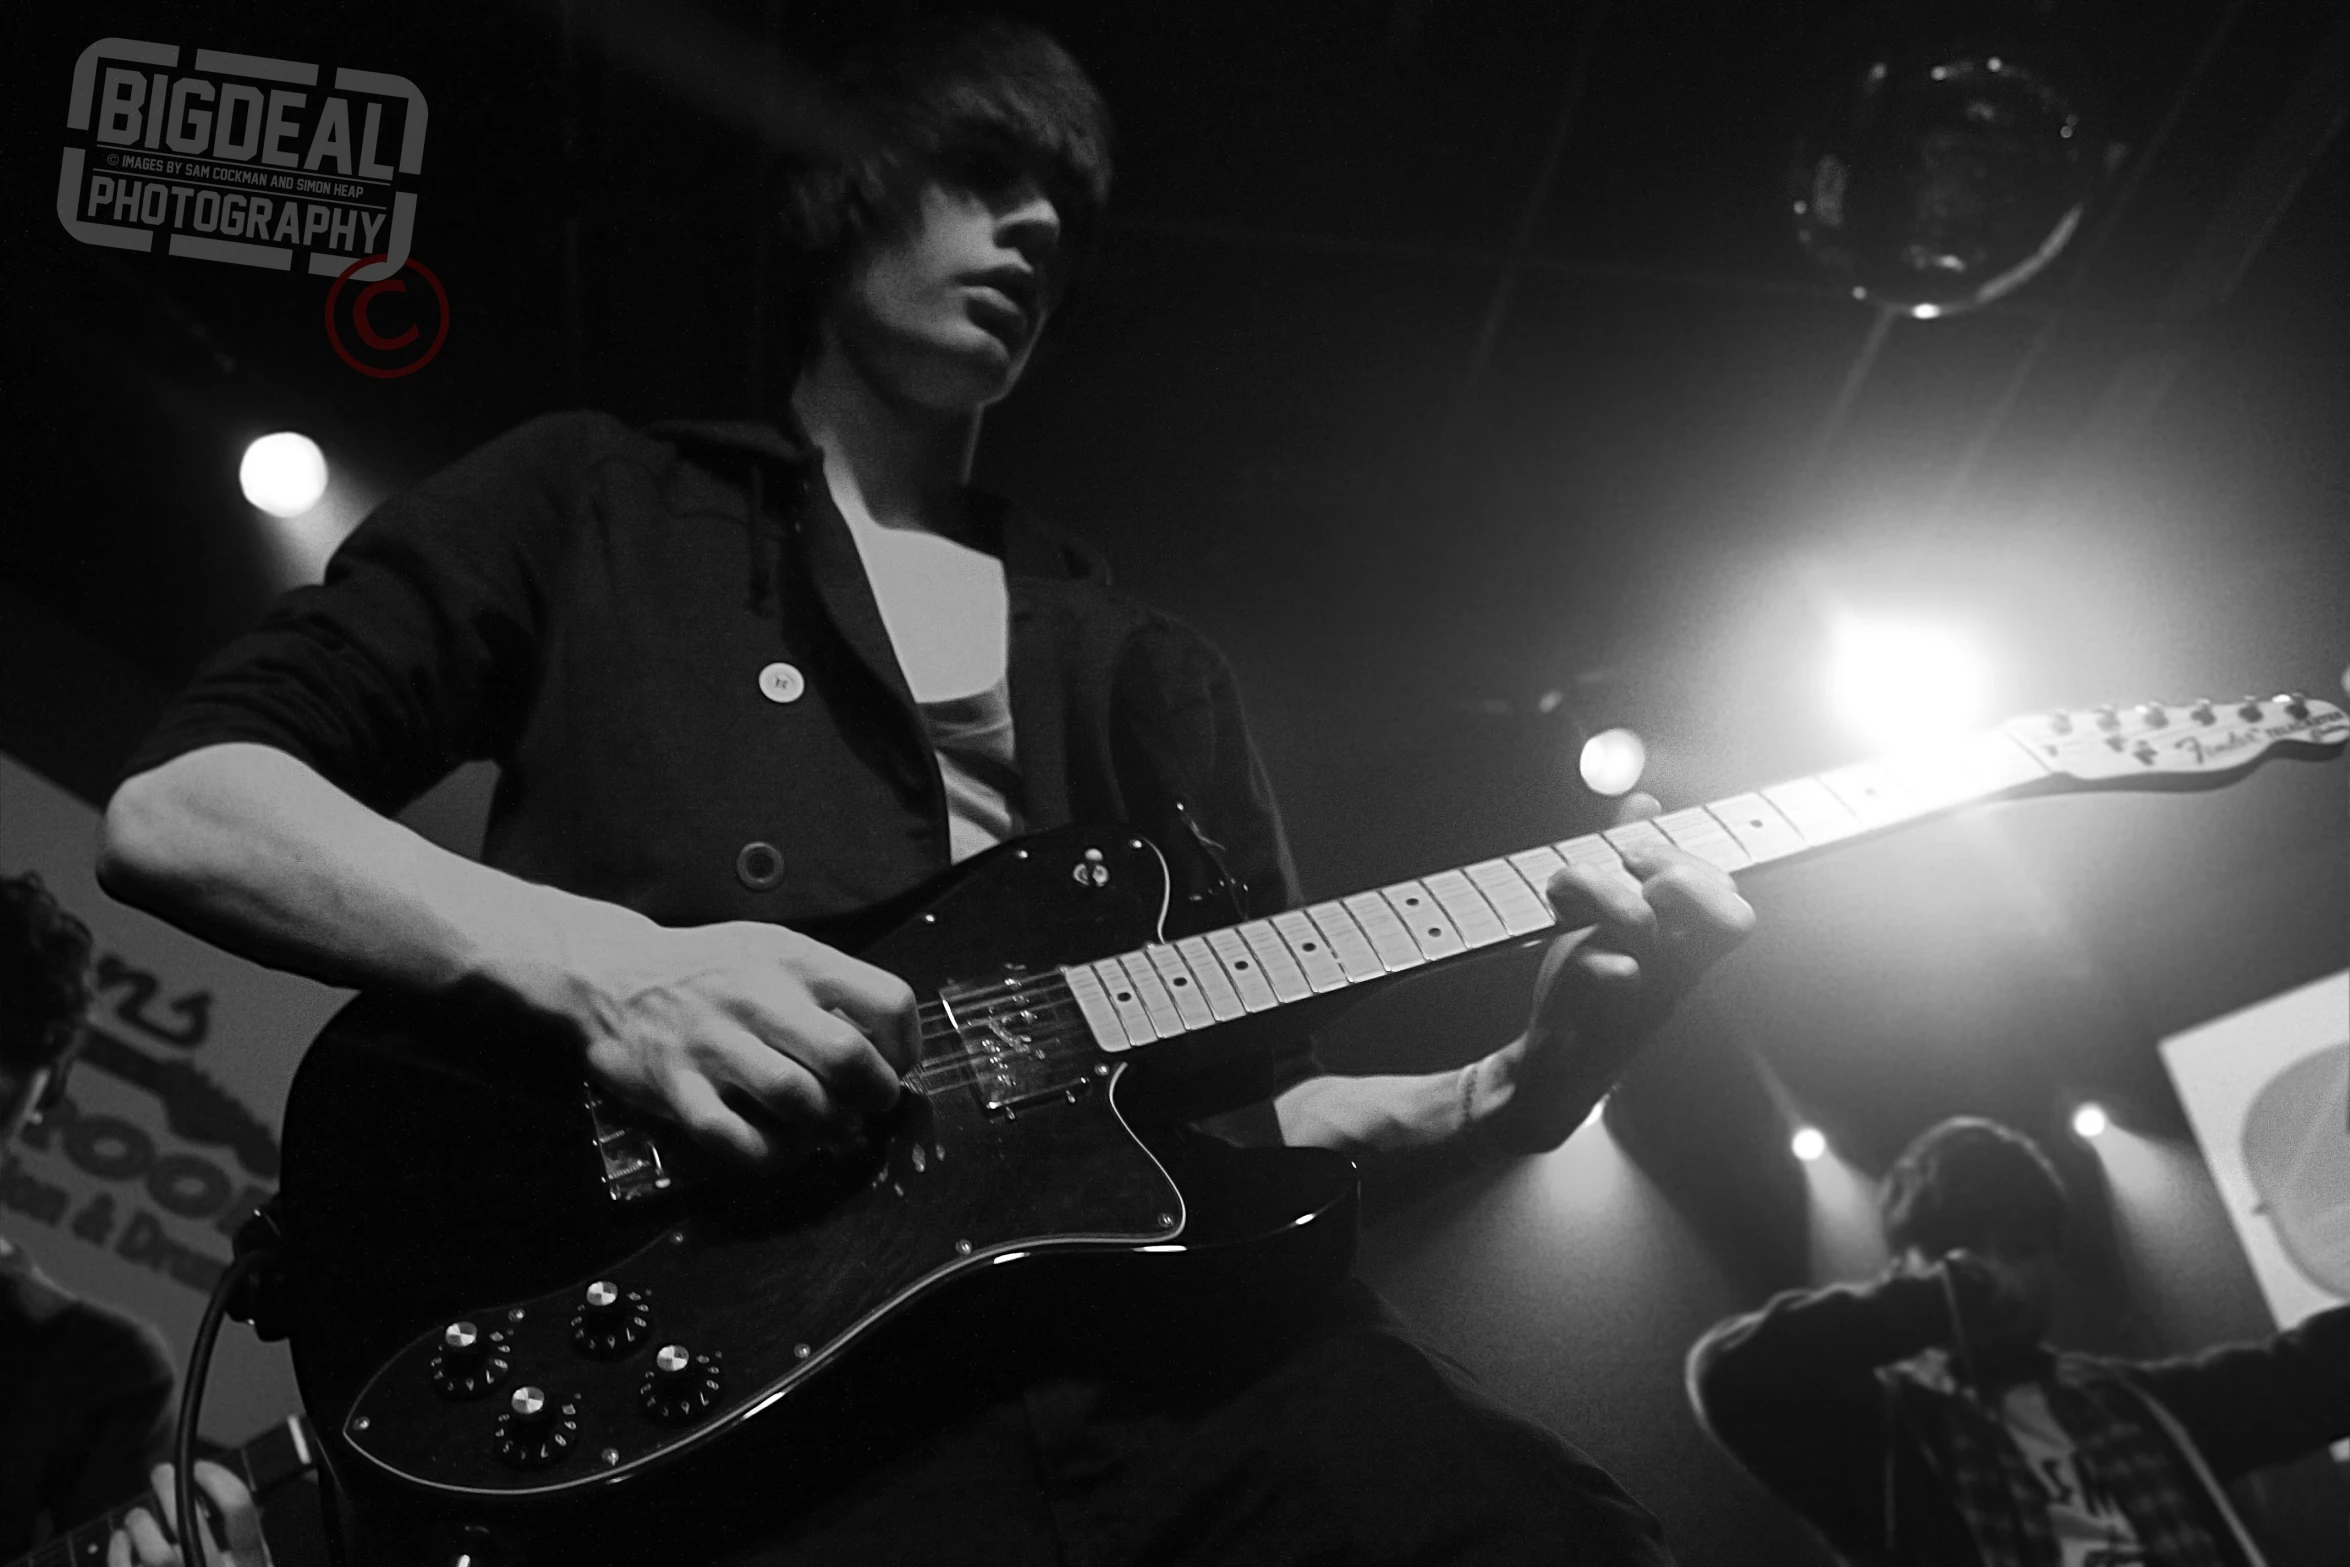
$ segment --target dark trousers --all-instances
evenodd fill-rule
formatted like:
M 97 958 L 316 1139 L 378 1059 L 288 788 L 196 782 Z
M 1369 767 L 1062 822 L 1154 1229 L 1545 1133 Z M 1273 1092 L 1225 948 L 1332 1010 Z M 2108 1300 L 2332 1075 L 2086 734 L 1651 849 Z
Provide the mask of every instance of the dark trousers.
M 1601 1469 L 1551 1431 L 1495 1401 L 1462 1369 L 1417 1344 L 1394 1312 L 1365 1286 L 1351 1280 L 1310 1319 L 1241 1345 L 1235 1335 L 1155 1327 L 1148 1342 L 1127 1346 L 1112 1366 L 1033 1379 L 894 1446 L 890 1460 L 791 1525 L 723 1558 L 728 1567 L 884 1567 L 898 1563 L 1091 1567 L 1264 1564 L 1669 1564 L 1658 1524 Z

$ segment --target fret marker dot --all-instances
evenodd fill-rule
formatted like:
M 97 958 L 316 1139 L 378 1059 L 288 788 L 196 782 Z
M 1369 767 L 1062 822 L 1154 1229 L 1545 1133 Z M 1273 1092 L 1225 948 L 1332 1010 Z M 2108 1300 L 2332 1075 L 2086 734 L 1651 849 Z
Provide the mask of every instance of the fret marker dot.
M 1187 984 L 1187 979 L 1181 976 L 1177 976 L 1172 978 L 1170 982 L 1172 986 L 1179 988 Z
M 1251 963 L 1246 959 L 1239 959 L 1234 962 L 1233 967 L 1237 970 L 1245 970 L 1249 968 Z
M 1428 934 L 1432 936 L 1441 936 L 1442 932 L 1442 927 L 1428 927 Z
M 1315 943 L 1309 941 L 1301 944 L 1300 950 L 1304 952 L 1311 952 L 1317 950 Z
M 1121 1002 L 1127 1002 L 1133 999 L 1131 992 L 1122 992 L 1117 993 L 1116 999 Z

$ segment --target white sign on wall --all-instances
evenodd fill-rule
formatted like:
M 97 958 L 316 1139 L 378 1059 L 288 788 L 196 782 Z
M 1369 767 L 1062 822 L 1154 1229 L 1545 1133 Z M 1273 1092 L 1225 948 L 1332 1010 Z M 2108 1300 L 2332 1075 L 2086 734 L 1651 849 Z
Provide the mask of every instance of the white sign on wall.
M 2350 1300 L 2350 971 L 2341 972 L 2163 1040 L 2160 1048 L 2246 1256 L 2280 1328 L 2292 1326 L 2317 1311 Z

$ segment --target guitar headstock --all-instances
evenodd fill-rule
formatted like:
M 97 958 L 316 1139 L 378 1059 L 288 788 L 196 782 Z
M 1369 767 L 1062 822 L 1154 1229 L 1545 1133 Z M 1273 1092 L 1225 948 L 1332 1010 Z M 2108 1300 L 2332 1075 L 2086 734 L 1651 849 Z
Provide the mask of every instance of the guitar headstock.
M 2228 701 L 2203 700 L 2062 711 L 2012 721 L 2003 728 L 2054 773 L 2093 783 L 2139 782 L 2180 787 L 2223 780 L 2263 760 L 2272 753 L 2319 758 L 2339 753 L 2350 740 L 2350 716 L 2333 704 L 2293 693 L 2267 698 L 2246 697 Z

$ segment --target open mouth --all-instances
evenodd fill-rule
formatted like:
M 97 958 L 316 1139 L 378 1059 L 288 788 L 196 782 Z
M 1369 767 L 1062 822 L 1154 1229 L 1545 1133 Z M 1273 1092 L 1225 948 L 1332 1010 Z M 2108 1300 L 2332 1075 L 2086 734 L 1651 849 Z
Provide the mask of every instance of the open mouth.
M 1000 269 L 994 272 L 975 275 L 964 280 L 964 293 L 976 321 L 986 330 L 1015 338 L 1029 332 L 1035 317 L 1037 291 L 1033 274 L 1014 269 Z

